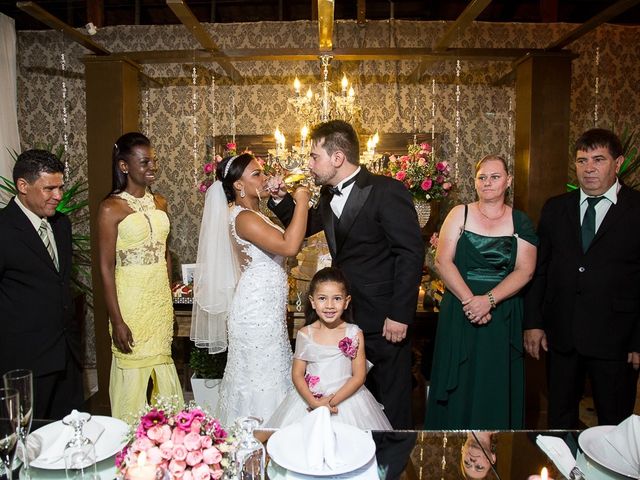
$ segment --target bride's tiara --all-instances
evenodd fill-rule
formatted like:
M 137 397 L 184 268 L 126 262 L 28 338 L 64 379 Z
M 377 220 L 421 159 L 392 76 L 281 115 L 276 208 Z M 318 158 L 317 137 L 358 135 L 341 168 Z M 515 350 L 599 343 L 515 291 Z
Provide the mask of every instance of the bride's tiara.
M 234 155 L 236 156 L 231 157 L 227 163 L 224 170 L 223 174 L 223 178 L 226 178 L 227 175 L 231 166 L 231 165 L 235 159 L 236 159 L 241 155 Z

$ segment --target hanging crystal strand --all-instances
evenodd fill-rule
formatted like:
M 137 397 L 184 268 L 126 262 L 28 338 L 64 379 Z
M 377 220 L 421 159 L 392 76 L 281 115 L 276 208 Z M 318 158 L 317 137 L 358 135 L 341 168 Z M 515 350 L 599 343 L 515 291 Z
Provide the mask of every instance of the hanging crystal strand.
M 235 89 L 235 85 L 231 85 L 231 115 L 232 137 L 232 141 L 235 145 L 236 141 L 235 139 L 236 135 L 236 106 Z
M 62 110 L 63 132 L 63 144 L 64 166 L 64 178 L 67 183 L 70 175 L 68 159 L 69 157 L 68 152 L 69 148 L 68 137 L 68 117 L 67 96 L 66 73 L 66 59 L 64 51 L 60 55 L 60 62 L 62 82 L 61 86 L 62 94 Z M 63 39 L 63 50 L 64 48 L 64 37 Z
M 459 111 L 460 103 L 460 77 L 461 67 L 460 60 L 456 60 L 456 96 L 455 119 L 455 154 L 454 177 L 457 183 L 459 179 L 459 156 L 460 142 L 459 138 L 460 132 L 460 109 Z
M 419 450 L 419 454 L 418 458 L 419 462 L 418 479 L 422 480 L 423 476 L 424 454 L 424 440 L 425 432 L 421 430 L 420 434 L 419 445 L 420 449 Z
M 418 133 L 417 126 L 417 91 L 415 97 L 414 95 L 413 104 L 413 117 L 412 121 L 413 137 L 413 144 L 417 146 L 417 131 Z
M 197 71 L 195 63 L 192 68 L 192 131 L 193 147 L 192 145 L 193 153 L 193 172 L 194 186 L 198 188 L 198 167 L 197 134 L 197 86 Z
M 600 55 L 600 50 L 598 45 L 595 54 L 595 67 L 596 71 L 595 80 L 594 105 L 594 127 L 597 127 L 599 118 L 598 114 L 599 94 L 599 77 Z
M 431 87 L 431 139 L 432 155 L 435 159 L 435 108 L 436 110 L 435 103 L 435 91 L 436 85 L 435 80 L 436 79 L 432 78 Z
M 515 187 L 514 156 L 514 143 L 513 120 L 513 101 L 511 95 L 509 95 L 508 110 L 507 116 L 508 126 L 508 146 L 507 165 L 512 177 L 511 192 L 515 191 Z
M 211 103 L 212 120 L 211 123 L 211 135 L 212 137 L 211 146 L 213 158 L 215 158 L 216 152 L 215 138 L 216 132 L 216 122 L 215 99 L 215 76 L 212 72 L 211 79 L 210 95 Z
M 151 136 L 150 135 L 150 116 L 149 112 L 150 92 L 150 88 L 147 83 L 144 93 L 143 99 L 144 119 L 144 132 L 147 137 Z
M 443 434 L 442 448 L 443 447 L 442 451 L 441 466 L 441 480 L 445 480 L 445 474 L 447 462 L 446 461 L 446 448 L 448 439 L 447 438 L 447 434 L 445 431 Z

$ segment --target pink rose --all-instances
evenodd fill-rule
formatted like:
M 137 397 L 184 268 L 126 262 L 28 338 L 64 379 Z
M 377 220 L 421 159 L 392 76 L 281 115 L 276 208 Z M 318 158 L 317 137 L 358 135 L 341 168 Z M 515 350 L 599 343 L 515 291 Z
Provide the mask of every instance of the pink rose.
M 313 389 L 319 382 L 321 377 L 308 374 L 305 375 L 305 380 L 310 389 Z
M 223 474 L 223 470 L 221 469 L 216 469 L 211 472 L 211 477 L 213 480 L 217 480 L 221 478 Z
M 441 184 L 443 183 L 445 179 L 443 175 L 438 175 L 436 178 L 436 182 L 439 184 Z
M 193 476 L 191 470 L 185 470 L 185 471 L 182 477 L 182 480 L 193 480 L 194 477 Z
M 431 145 L 425 142 L 424 142 L 420 144 L 420 149 L 428 153 L 432 151 Z
M 186 435 L 186 431 L 183 430 L 179 428 L 175 428 L 172 433 L 171 440 L 173 441 L 174 445 L 179 445 L 184 443 L 184 439 Z
M 220 163 L 223 159 L 223 157 L 219 155 L 215 155 L 214 159 L 216 163 Z
M 422 190 L 427 191 L 430 189 L 431 189 L 433 182 L 430 178 L 426 178 L 421 184 L 421 186 Z
M 192 468 L 193 480 L 209 480 L 211 473 L 209 468 L 206 464 L 200 463 Z
M 436 164 L 436 168 L 439 172 L 443 172 L 447 169 L 448 163 L 449 162 L 444 161 L 443 162 L 439 162 Z
M 213 169 L 213 167 L 212 163 L 205 163 L 204 167 L 203 169 L 205 174 L 209 174 L 212 173 Z
M 163 457 L 160 448 L 156 447 L 153 447 L 146 451 L 146 454 L 148 462 L 154 465 L 157 465 L 161 463 Z
M 427 160 L 425 158 L 421 157 L 419 158 L 418 159 L 418 165 L 421 166 L 425 166 L 427 164 Z
M 230 142 L 226 144 L 226 149 L 231 151 L 232 150 L 236 150 L 236 143 L 232 142 Z
M 402 170 L 396 173 L 395 178 L 401 181 L 403 181 L 404 180 L 406 176 L 406 172 Z
M 442 186 L 444 190 L 450 190 L 452 188 L 452 184 L 449 182 L 445 182 Z
M 152 440 L 158 443 L 163 443 L 159 440 L 162 436 L 161 427 L 162 426 L 156 425 L 154 426 L 153 426 L 147 430 L 147 437 Z
M 174 460 L 183 461 L 185 460 L 188 452 L 184 445 L 174 445 L 173 449 L 172 456 Z
M 145 437 L 140 437 L 133 442 L 132 448 L 136 451 L 145 451 L 153 447 L 155 445 L 154 444 L 149 438 Z
M 201 193 L 205 193 L 206 192 L 208 188 L 206 184 L 205 183 L 201 183 L 198 188 L 198 189 Z
M 202 436 L 201 439 L 201 447 L 202 449 L 206 449 L 212 447 L 213 443 L 213 441 L 211 437 L 207 435 L 208 436 Z
M 199 449 L 197 450 L 188 452 L 186 459 L 186 461 L 187 465 L 192 466 L 192 467 L 201 463 L 203 459 L 203 455 L 201 451 Z
M 202 422 L 198 419 L 194 419 L 191 424 L 191 426 L 190 431 L 193 432 L 199 433 L 202 425 Z
M 174 445 L 173 446 L 173 441 L 169 440 L 160 445 L 160 451 L 161 449 L 162 456 L 164 459 L 169 460 L 172 458 Z
M 175 477 L 181 478 L 183 475 L 186 467 L 186 463 L 182 460 L 179 460 L 175 458 L 169 462 L 169 470 L 174 478 Z
M 201 448 L 201 444 L 200 435 L 194 432 L 190 432 L 185 436 L 184 441 L 184 445 L 188 451 L 192 451 L 197 450 Z
M 218 449 L 214 447 L 208 448 L 203 451 L 203 460 L 206 464 L 210 465 L 219 463 L 222 459 L 222 455 Z

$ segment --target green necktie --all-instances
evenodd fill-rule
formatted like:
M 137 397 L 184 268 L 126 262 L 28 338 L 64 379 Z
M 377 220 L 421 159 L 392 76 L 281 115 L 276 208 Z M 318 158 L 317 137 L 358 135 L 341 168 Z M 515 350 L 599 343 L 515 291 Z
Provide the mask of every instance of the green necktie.
M 43 219 L 40 226 L 38 230 L 39 235 L 43 242 L 48 252 L 51 257 L 57 271 L 59 269 L 59 265 L 57 259 L 53 246 L 50 241 L 48 233 L 48 222 L 44 219 Z
M 602 195 L 598 197 L 588 197 L 587 199 L 588 205 L 583 220 L 581 230 L 582 244 L 583 252 L 586 252 L 596 233 L 596 216 L 595 207 L 598 202 L 604 198 Z

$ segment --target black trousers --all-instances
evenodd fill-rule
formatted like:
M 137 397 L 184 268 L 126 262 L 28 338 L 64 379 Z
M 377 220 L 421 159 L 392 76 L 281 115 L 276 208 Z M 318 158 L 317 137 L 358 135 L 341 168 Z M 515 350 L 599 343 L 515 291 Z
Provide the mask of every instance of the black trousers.
M 586 378 L 590 379 L 595 407 L 600 425 L 616 425 L 633 413 L 639 371 L 633 369 L 632 365 L 624 360 L 606 360 L 583 356 L 574 350 L 568 353 L 557 352 L 550 348 L 548 354 L 547 363 L 549 390 L 548 421 L 550 429 L 579 429 L 579 403 L 582 397 Z
M 70 351 L 67 351 L 66 369 L 41 376 L 34 377 L 34 418 L 41 419 L 51 419 L 58 420 L 70 413 L 72 409 L 81 410 L 84 402 L 83 386 L 81 365 L 74 359 Z

